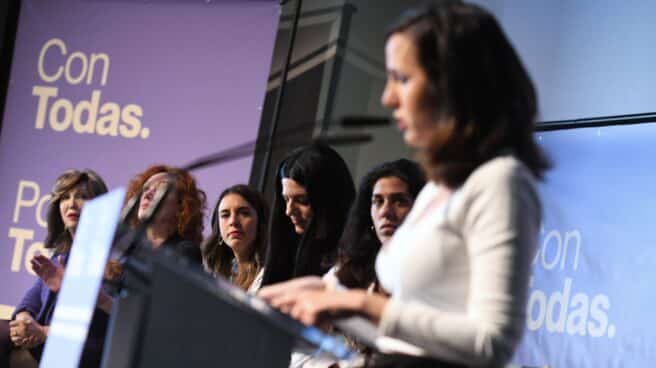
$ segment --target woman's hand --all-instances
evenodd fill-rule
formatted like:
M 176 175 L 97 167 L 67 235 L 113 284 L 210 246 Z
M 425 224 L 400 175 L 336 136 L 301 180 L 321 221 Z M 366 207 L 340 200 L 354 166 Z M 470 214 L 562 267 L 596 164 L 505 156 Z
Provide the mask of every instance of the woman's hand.
M 113 304 L 113 300 L 112 297 L 101 288 L 98 295 L 97 302 L 97 307 L 110 315 Z
M 364 290 L 350 290 L 346 291 L 305 291 L 296 295 L 287 302 L 290 307 L 289 315 L 307 325 L 315 325 L 321 323 L 327 318 L 331 319 L 341 315 L 350 314 L 360 314 L 377 324 L 381 317 L 388 299 L 385 295 L 368 293 Z
M 18 314 L 16 320 L 15 320 L 9 322 L 11 340 L 15 346 L 29 349 L 44 343 L 46 339 L 48 330 L 48 326 L 42 326 L 33 319 L 31 315 L 27 314 Z
M 284 282 L 264 287 L 257 294 L 257 296 L 263 299 L 276 308 L 285 313 L 289 313 L 295 299 L 300 293 L 308 291 L 321 291 L 326 289 L 326 284 L 320 277 L 314 276 L 307 276 L 294 279 Z
M 58 292 L 61 286 L 64 274 L 64 269 L 61 265 L 62 257 L 58 257 L 59 264 L 56 264 L 46 256 L 42 255 L 35 255 L 30 261 L 32 267 L 34 271 L 48 287 L 52 292 Z

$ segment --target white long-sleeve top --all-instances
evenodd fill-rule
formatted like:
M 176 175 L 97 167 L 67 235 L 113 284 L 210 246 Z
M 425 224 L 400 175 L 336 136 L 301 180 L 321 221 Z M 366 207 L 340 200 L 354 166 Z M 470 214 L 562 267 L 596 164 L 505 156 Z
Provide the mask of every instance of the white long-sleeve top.
M 443 204 L 436 206 L 436 199 L 442 189 L 431 181 L 420 193 L 411 212 L 391 240 L 378 254 L 376 268 L 381 285 L 393 295 L 383 313 L 379 327 L 382 334 L 409 342 L 424 349 L 429 356 L 470 366 L 502 366 L 510 359 L 524 329 L 529 276 L 541 220 L 541 205 L 531 172 L 514 156 L 507 154 L 488 161 L 475 170 L 460 188 L 453 192 Z

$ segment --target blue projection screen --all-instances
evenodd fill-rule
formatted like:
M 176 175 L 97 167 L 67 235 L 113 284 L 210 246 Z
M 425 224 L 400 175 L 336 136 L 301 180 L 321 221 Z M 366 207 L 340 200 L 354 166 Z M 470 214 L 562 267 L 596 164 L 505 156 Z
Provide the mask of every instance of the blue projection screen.
M 656 360 L 656 318 L 651 308 L 656 300 L 656 235 L 652 229 L 656 207 L 656 123 L 574 129 L 538 133 L 537 137 L 555 164 L 540 188 L 544 211 L 544 221 L 534 265 L 527 310 L 526 333 L 513 362 L 525 366 L 574 367 L 648 367 Z

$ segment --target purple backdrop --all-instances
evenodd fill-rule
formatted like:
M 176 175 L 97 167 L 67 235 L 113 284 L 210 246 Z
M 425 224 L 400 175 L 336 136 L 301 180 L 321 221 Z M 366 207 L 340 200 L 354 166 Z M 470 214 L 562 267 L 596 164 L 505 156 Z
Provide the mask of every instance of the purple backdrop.
M 12 67 L 10 84 L 0 141 L 0 233 L 4 233 L 0 253 L 0 318 L 5 318 L 35 278 L 26 267 L 33 252 L 39 248 L 44 237 L 48 194 L 57 175 L 67 168 L 90 168 L 96 170 L 111 187 L 126 184 L 130 178 L 153 163 L 182 165 L 197 157 L 254 139 L 257 133 L 279 14 L 278 1 L 229 1 L 177 0 L 155 1 L 23 0 Z M 201 187 L 207 192 L 210 206 L 224 187 L 248 180 L 252 156 L 219 167 L 202 170 L 195 173 Z

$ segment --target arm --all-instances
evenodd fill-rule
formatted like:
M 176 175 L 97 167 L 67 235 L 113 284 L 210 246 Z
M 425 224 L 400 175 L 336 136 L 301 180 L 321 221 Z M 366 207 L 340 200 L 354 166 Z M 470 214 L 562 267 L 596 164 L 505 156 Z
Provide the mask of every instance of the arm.
M 20 315 L 34 317 L 40 312 L 42 305 L 41 296 L 42 288 L 44 287 L 44 283 L 39 279 L 37 279 L 34 284 L 26 293 L 23 297 L 21 301 L 16 308 L 14 313 L 11 319 L 16 319 Z
M 265 286 L 257 292 L 257 296 L 263 299 L 269 303 L 274 307 L 279 309 L 285 313 L 289 313 L 296 302 L 296 298 L 300 295 L 311 290 L 317 291 L 326 289 L 326 285 L 322 279 L 316 276 L 305 276 L 276 284 Z
M 461 233 L 469 254 L 470 276 L 467 313 L 448 312 L 425 304 L 392 300 L 385 306 L 379 328 L 383 334 L 404 340 L 424 348 L 431 356 L 468 365 L 485 366 L 505 363 L 511 356 L 521 336 L 525 320 L 525 306 L 531 262 L 539 229 L 541 210 L 538 197 L 528 173 L 515 165 L 510 167 L 502 166 L 472 178 L 463 188 L 463 211 L 460 223 Z
M 96 307 L 108 314 L 110 314 L 112 309 L 113 304 L 113 300 L 111 296 L 106 292 L 104 291 L 102 287 L 101 287 L 98 295 Z
M 293 317 L 308 325 L 319 324 L 326 318 L 333 318 L 337 316 L 348 314 L 358 314 L 364 316 L 376 324 L 379 322 L 389 298 L 384 295 L 376 293 L 370 293 L 362 289 L 343 290 L 308 290 L 292 296 L 285 300 L 287 303 L 285 312 L 287 312 Z

